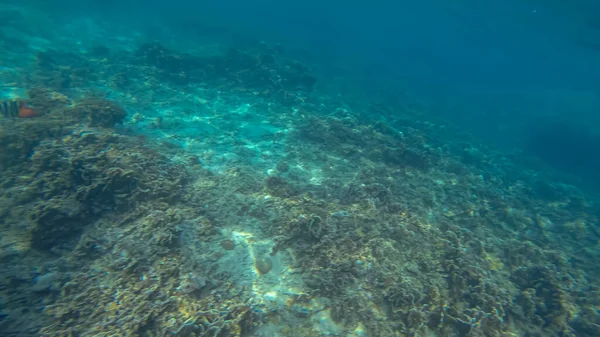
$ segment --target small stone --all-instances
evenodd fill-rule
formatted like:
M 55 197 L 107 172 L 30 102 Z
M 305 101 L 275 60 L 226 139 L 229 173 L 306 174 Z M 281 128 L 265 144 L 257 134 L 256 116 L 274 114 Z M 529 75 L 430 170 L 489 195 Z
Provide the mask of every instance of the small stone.
M 262 257 L 257 260 L 255 264 L 256 269 L 262 274 L 265 274 L 269 272 L 272 268 L 272 260 L 268 257 Z
M 35 282 L 31 289 L 35 292 L 54 291 L 60 289 L 60 282 L 62 277 L 61 273 L 57 272 L 51 272 L 46 274 L 36 277 Z
M 220 243 L 221 247 L 226 250 L 233 250 L 235 247 L 235 242 L 231 240 L 227 239 L 226 240 L 222 240 Z
M 294 304 L 292 308 L 296 315 L 296 316 L 301 317 L 303 318 L 308 317 L 311 315 L 311 309 L 303 305 L 300 305 Z

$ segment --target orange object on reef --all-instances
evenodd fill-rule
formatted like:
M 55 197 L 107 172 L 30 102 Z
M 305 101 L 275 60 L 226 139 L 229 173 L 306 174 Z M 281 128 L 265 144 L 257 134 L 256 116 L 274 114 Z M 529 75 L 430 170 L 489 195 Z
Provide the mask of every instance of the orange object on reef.
M 12 100 L 0 102 L 0 113 L 1 117 L 11 117 L 26 118 L 30 118 L 37 117 L 42 115 L 39 110 L 28 106 L 26 102 L 19 100 Z
M 27 103 L 23 102 L 20 107 L 18 113 L 18 117 L 21 118 L 32 118 L 37 117 L 41 115 L 39 111 L 35 109 L 28 106 Z

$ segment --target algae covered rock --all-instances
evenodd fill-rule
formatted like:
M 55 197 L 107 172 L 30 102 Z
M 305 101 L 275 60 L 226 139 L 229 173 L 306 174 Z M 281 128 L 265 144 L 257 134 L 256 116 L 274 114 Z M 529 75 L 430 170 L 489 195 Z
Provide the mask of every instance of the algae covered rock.
M 42 207 L 34 211 L 33 220 L 35 226 L 32 231 L 31 244 L 33 248 L 44 250 L 49 249 L 78 235 L 89 220 L 87 220 L 87 215 L 84 209 L 77 202 L 70 205 L 58 205 L 54 206 Z
M 81 118 L 87 120 L 87 125 L 94 127 L 111 127 L 118 124 L 121 124 L 126 116 L 126 111 L 116 103 L 108 100 L 97 98 L 89 98 L 79 101 L 72 107 L 65 109 L 64 115 Z
M 176 73 L 186 70 L 183 56 L 178 54 L 174 51 L 168 49 L 156 41 L 150 43 L 145 43 L 140 45 L 135 53 L 135 58 L 138 62 L 152 66 L 167 72 Z
M 41 117 L 28 120 L 5 120 L 0 125 L 0 167 L 7 179 L 1 180 L 0 198 L 6 201 L 5 209 L 10 210 L 2 212 L 2 222 L 19 224 L 26 229 L 24 234 L 28 239 L 30 247 L 38 250 L 49 251 L 59 247 L 73 247 L 83 231 L 105 214 L 126 211 L 142 201 L 155 200 L 168 203 L 178 197 L 185 173 L 183 169 L 175 165 L 156 165 L 167 160 L 157 152 L 145 146 L 135 139 L 116 135 L 111 127 L 122 122 L 127 112 L 116 103 L 98 98 L 83 99 L 70 106 L 70 99 L 40 88 L 29 92 L 33 100 L 50 112 Z

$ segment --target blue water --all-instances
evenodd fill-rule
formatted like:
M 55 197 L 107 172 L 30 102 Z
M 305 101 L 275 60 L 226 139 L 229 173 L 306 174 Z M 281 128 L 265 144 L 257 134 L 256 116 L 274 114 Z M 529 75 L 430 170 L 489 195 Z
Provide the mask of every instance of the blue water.
M 176 44 L 177 37 L 202 38 L 212 34 L 243 35 L 250 38 L 281 44 L 299 58 L 307 58 L 319 65 L 321 71 L 335 79 L 345 78 L 343 85 L 354 87 L 360 92 L 379 95 L 388 90 L 400 90 L 428 104 L 433 112 L 444 117 L 444 121 L 460 121 L 461 127 L 498 144 L 511 147 L 517 145 L 515 141 L 524 132 L 521 125 L 541 116 L 567 116 L 587 124 L 597 124 L 599 67 L 598 61 L 599 43 L 598 5 L 590 1 L 579 1 L 569 6 L 556 2 L 528 1 L 494 2 L 483 4 L 466 1 L 455 3 L 427 1 L 414 4 L 377 1 L 373 3 L 308 1 L 290 2 L 264 1 L 248 3 L 213 1 L 191 4 L 184 1 L 174 2 L 166 6 L 158 1 L 147 3 L 141 12 L 136 2 L 98 5 L 98 15 L 121 21 L 136 22 L 142 26 L 166 24 L 173 28 L 175 36 L 163 36 Z M 88 14 L 86 3 L 78 3 L 77 7 Z M 460 114 L 452 108 L 460 105 Z
M 0 286 L 0 336 L 45 336 L 297 336 L 391 337 L 398 336 L 600 336 L 600 3 L 584 0 L 436 1 L 290 1 L 188 0 L 156 1 L 29 0 L 0 2 Z M 28 103 L 17 108 L 7 109 L 13 99 Z

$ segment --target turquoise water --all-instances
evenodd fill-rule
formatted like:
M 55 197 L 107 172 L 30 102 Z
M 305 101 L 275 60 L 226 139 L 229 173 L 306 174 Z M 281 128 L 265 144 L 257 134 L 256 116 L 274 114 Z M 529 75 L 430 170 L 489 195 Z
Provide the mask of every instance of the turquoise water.
M 600 175 L 600 81 L 600 5 L 582 0 L 566 3 L 548 1 L 368 2 L 182 1 L 29 1 L 0 1 L 0 99 L 0 177 L 0 336 L 295 336 L 391 337 L 404 336 L 600 336 Z M 26 105 L 8 105 L 14 99 Z

